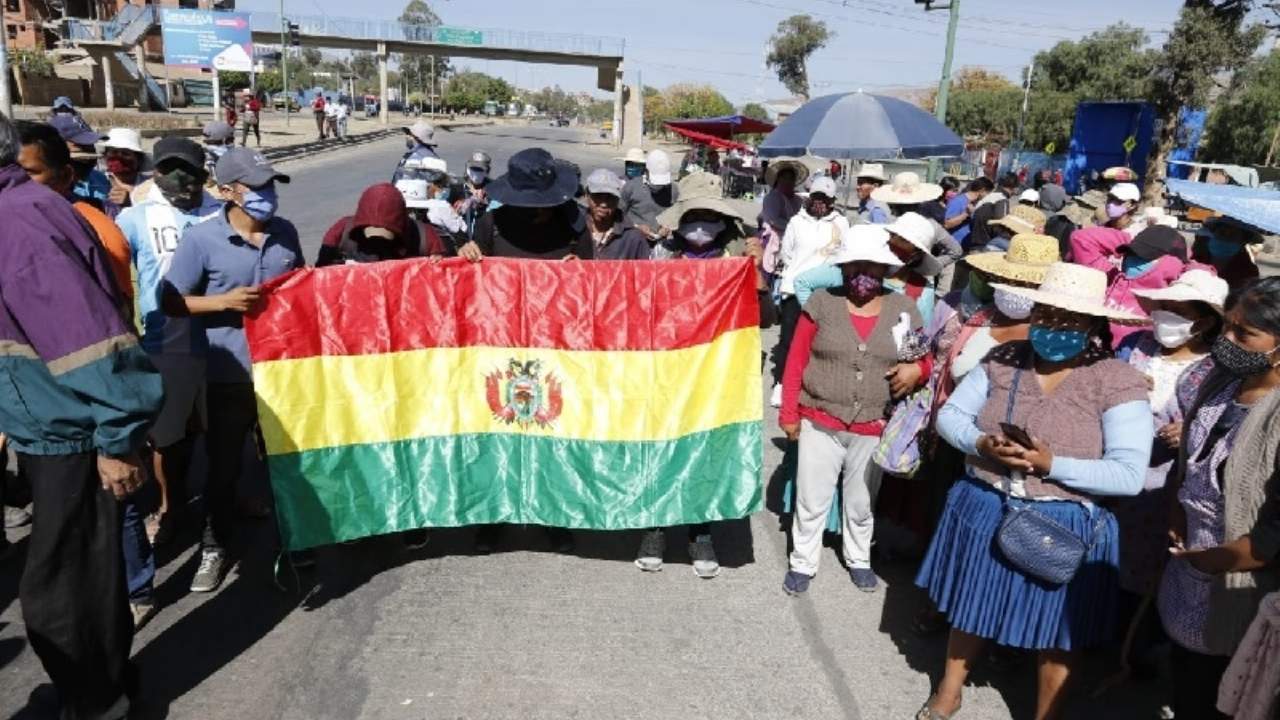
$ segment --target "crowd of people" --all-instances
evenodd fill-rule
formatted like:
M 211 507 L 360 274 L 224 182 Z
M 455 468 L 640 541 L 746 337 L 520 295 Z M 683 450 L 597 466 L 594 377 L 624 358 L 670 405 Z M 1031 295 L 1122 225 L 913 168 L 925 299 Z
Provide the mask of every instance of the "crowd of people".
M 1060 717 L 1080 651 L 1129 639 L 1118 651 L 1125 666 L 1146 664 L 1155 648 L 1167 645 L 1174 680 L 1169 704 L 1179 718 L 1266 717 L 1254 657 L 1263 655 L 1252 621 L 1280 610 L 1280 498 L 1279 489 L 1280 278 L 1261 278 L 1251 256 L 1263 234 L 1227 217 L 1188 237 L 1165 214 L 1142 209 L 1137 185 L 1125 181 L 1073 198 L 1050 181 L 1023 189 L 1017 176 L 934 183 L 869 162 L 849 173 L 848 190 L 796 160 L 773 160 L 763 173 L 770 190 L 754 218 L 724 196 L 718 175 L 695 169 L 678 178 L 665 151 L 631 150 L 620 168 L 581 169 L 537 147 L 515 153 L 499 176 L 485 151 L 474 152 L 457 180 L 439 151 L 429 122 L 405 128 L 406 154 L 390 179 L 362 190 L 352 213 L 333 222 L 311 263 L 315 267 L 412 259 L 505 257 L 552 261 L 702 260 L 746 256 L 755 265 L 761 327 L 780 325 L 769 397 L 795 462 L 786 493 L 791 551 L 781 584 L 789 596 L 806 594 L 819 575 L 826 533 L 841 534 L 840 556 L 854 588 L 876 592 L 880 530 L 893 525 L 914 538 L 927 605 L 918 609 L 913 628 L 923 634 L 950 632 L 940 681 L 916 718 L 954 718 L 973 664 L 995 654 L 1036 653 L 1037 718 Z M 242 318 L 262 300 L 262 284 L 307 264 L 297 230 L 282 214 L 276 186 L 290 181 L 257 152 L 237 146 L 232 123 L 210 122 L 200 144 L 178 136 L 160 138 L 147 152 L 136 130 L 96 133 L 71 105 L 59 103 L 44 122 L 0 123 L 0 211 L 7 220 L 0 269 L 0 425 L 35 503 L 20 597 L 29 637 L 70 717 L 123 717 L 129 708 L 131 634 L 156 615 L 154 548 L 171 540 L 180 522 L 202 529 L 191 592 L 214 592 L 244 549 L 236 519 L 269 514 L 269 505 L 238 499 L 245 445 L 256 441 L 257 409 Z M 694 575 L 708 580 L 721 574 L 710 524 L 686 528 Z M 198 516 L 183 516 L 193 449 L 203 437 L 209 466 Z M 641 531 L 635 565 L 647 573 L 664 568 L 668 528 Z M 501 525 L 477 527 L 474 548 L 483 555 L 501 542 Z M 576 541 L 569 528 L 546 528 L 552 548 L 568 553 Z M 426 529 L 402 534 L 410 551 L 431 541 Z M 291 562 L 305 568 L 313 556 L 299 551 Z

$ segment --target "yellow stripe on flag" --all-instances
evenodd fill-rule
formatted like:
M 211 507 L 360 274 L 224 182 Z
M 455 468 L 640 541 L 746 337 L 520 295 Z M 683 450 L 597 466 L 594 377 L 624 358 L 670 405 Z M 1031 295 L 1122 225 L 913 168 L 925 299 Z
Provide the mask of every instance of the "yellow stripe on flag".
M 604 441 L 663 441 L 729 424 L 762 420 L 760 335 L 757 328 L 746 328 L 722 334 L 710 343 L 671 351 L 567 351 L 551 349 L 474 347 L 440 348 L 367 356 L 325 356 L 254 363 L 253 372 L 262 428 L 269 452 L 274 455 L 328 447 L 388 442 L 413 438 L 482 433 L 516 433 L 557 438 Z M 507 406 L 508 372 L 513 360 L 528 370 L 530 360 L 539 363 L 532 388 L 544 417 L 554 415 L 547 424 L 497 418 L 488 398 L 488 377 L 495 372 L 504 375 L 497 384 L 499 412 Z M 552 398 L 557 384 L 560 404 L 558 415 Z

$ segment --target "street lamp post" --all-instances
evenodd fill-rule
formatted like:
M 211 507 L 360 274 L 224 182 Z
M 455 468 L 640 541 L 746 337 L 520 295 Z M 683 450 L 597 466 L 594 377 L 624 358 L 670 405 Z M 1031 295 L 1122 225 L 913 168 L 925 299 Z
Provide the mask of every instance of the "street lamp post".
M 936 9 L 949 9 L 949 17 L 943 67 L 935 103 L 935 117 L 945 126 L 947 115 L 950 85 L 955 43 L 959 18 L 959 6 L 960 0 L 950 0 L 946 6 L 934 8 L 934 0 L 916 0 L 916 4 L 924 4 L 926 12 Z M 940 165 L 938 159 L 930 159 L 928 170 L 928 178 L 930 182 L 935 182 L 939 174 Z
M 287 20 L 284 14 L 284 0 L 280 0 L 281 46 L 281 55 L 280 59 L 282 78 L 282 92 L 286 126 L 290 125 L 290 106 L 291 98 L 289 94 L 288 77 L 288 65 L 287 56 L 289 45 L 289 29 Z

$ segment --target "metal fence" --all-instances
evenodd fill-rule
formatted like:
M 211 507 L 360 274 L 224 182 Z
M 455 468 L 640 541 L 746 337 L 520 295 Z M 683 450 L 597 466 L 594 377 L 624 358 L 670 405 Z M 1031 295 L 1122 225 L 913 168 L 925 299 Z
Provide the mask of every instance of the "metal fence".
M 621 38 L 530 31 L 408 24 L 395 21 L 324 16 L 288 15 L 288 21 L 298 24 L 301 34 L 310 36 L 392 41 L 427 42 L 464 47 L 481 47 L 543 52 L 622 57 L 626 42 Z M 252 30 L 261 33 L 278 33 L 283 25 L 278 14 L 254 12 L 251 17 Z

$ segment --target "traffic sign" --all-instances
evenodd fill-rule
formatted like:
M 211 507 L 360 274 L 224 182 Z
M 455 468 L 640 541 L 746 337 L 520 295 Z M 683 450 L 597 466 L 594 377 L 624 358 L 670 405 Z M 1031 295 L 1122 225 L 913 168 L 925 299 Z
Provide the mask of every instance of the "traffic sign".
M 433 29 L 433 35 L 434 41 L 439 43 L 457 45 L 478 46 L 483 44 L 483 32 L 479 30 L 442 26 Z
M 1138 144 L 1135 136 L 1131 135 L 1125 139 L 1122 146 L 1126 153 L 1132 153 Z
M 1048 155 L 1053 155 L 1056 149 L 1056 143 L 1052 141 L 1046 145 L 1044 149 L 1044 153 Z
M 253 48 L 249 13 L 244 13 L 163 8 L 161 12 L 161 25 L 166 65 L 170 65 L 229 71 L 251 71 L 253 67 Z

